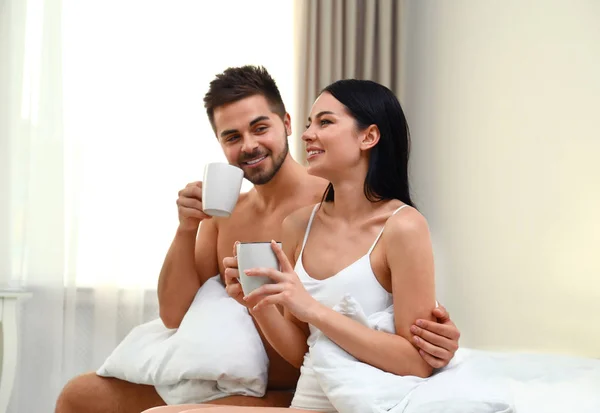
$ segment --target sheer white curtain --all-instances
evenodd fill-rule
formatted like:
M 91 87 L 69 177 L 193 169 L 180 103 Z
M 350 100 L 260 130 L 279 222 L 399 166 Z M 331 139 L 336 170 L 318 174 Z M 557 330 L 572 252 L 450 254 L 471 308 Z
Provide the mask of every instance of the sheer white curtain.
M 156 285 L 158 273 L 177 224 L 175 203 L 177 191 L 189 181 L 200 179 L 206 161 L 224 160 L 205 115 L 201 100 L 213 76 L 230 65 L 264 64 L 276 79 L 289 109 L 293 114 L 293 2 L 277 0 L 200 2 L 193 0 L 106 0 L 1 0 L 0 36 L 1 150 L 0 269 L 3 282 L 24 286 L 35 294 L 23 304 L 20 314 L 21 344 L 16 384 L 10 407 L 11 412 L 51 411 L 61 386 L 75 374 L 96 369 L 132 326 L 157 316 Z

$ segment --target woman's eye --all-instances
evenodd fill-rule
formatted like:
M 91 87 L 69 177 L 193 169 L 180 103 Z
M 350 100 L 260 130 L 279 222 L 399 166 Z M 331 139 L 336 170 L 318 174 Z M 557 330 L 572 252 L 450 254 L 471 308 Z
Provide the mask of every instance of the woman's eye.
M 326 126 L 325 125 L 333 123 L 331 121 L 326 119 L 322 119 L 320 122 L 321 127 L 322 126 Z

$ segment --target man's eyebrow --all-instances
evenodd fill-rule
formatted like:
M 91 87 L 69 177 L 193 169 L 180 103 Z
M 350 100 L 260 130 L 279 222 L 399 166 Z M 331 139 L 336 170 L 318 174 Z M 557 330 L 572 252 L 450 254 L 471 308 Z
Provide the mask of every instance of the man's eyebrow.
M 325 115 L 335 115 L 335 113 L 331 111 L 320 111 L 315 117 L 315 119 L 319 118 Z M 309 116 L 308 118 L 308 122 L 311 122 L 311 118 Z
M 265 120 L 269 120 L 269 117 L 264 115 L 256 118 L 249 123 L 250 126 L 254 126 L 257 123 Z
M 240 132 L 236 129 L 227 129 L 229 130 L 225 130 L 220 133 L 220 137 L 223 138 L 228 135 L 236 133 L 238 133 Z
M 249 122 L 249 126 L 253 126 L 258 123 L 262 121 L 268 120 L 271 119 L 267 116 L 261 115 L 263 116 L 258 116 L 258 117 Z M 220 135 L 222 138 L 228 135 L 240 132 L 236 129 L 229 129 L 221 132 Z

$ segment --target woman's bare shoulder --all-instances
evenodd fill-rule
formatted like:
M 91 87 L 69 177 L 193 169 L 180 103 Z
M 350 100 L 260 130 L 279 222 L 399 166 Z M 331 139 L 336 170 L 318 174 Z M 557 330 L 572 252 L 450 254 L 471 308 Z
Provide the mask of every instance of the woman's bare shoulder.
M 304 236 L 314 205 L 303 207 L 293 212 L 284 219 L 282 226 L 282 237 L 284 244 L 284 249 L 293 265 L 295 264 L 300 252 L 302 245 Z
M 308 222 L 313 211 L 316 205 L 309 205 L 298 209 L 293 212 L 286 217 L 283 222 L 283 229 L 295 233 L 303 233 L 306 229 Z
M 391 245 L 397 246 L 404 243 L 412 243 L 417 239 L 421 238 L 429 239 L 429 226 L 425 217 L 415 208 L 408 206 L 400 210 L 392 216 L 391 216 L 386 224 L 382 239 L 386 240 Z

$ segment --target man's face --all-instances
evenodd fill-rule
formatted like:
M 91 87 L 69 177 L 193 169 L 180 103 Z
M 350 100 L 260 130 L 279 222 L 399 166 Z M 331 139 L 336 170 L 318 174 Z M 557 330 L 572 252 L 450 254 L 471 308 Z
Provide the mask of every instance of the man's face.
M 291 133 L 291 123 L 288 113 L 283 120 L 277 114 L 272 112 L 267 100 L 261 95 L 255 95 L 214 109 L 214 124 L 217 136 L 227 159 L 230 164 L 240 167 L 244 172 L 245 178 L 256 185 L 263 185 L 270 181 L 281 167 L 289 151 L 287 138 Z

